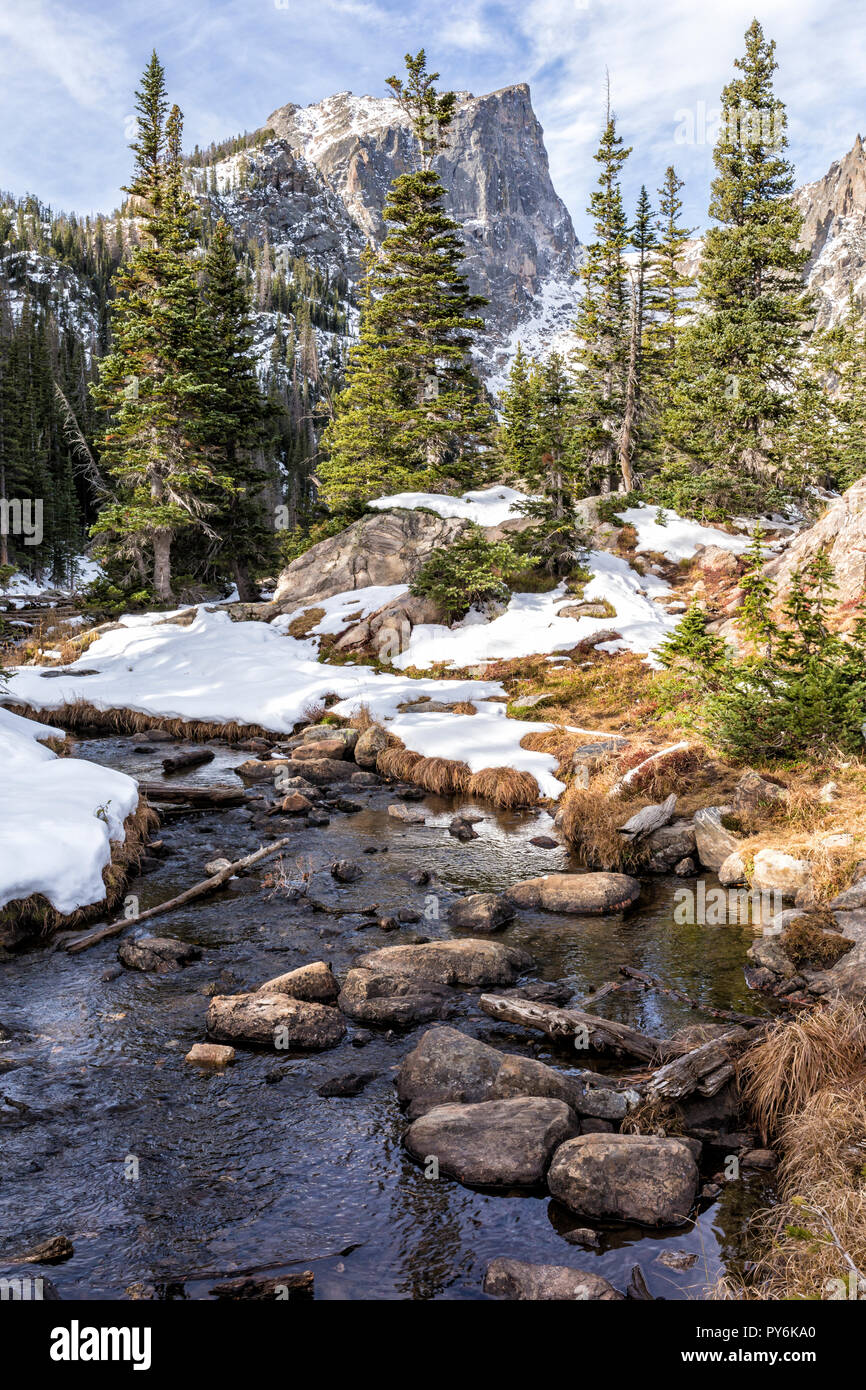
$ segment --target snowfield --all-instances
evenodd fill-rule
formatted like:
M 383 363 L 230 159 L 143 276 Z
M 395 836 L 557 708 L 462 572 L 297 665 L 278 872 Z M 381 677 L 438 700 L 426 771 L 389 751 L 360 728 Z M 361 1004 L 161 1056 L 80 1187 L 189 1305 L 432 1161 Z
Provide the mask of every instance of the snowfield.
M 586 585 L 581 598 L 566 592 L 564 584 L 547 593 L 514 594 L 503 614 L 489 620 L 474 610 L 454 628 L 438 625 L 418 625 L 413 629 L 407 649 L 393 660 L 398 669 L 425 668 L 439 662 L 467 668 L 490 661 L 566 651 L 596 632 L 609 629 L 618 632 L 619 639 L 598 644 L 602 651 L 629 650 L 643 655 L 652 651 L 678 621 L 659 608 L 650 595 L 661 596 L 670 592 L 662 580 L 652 575 L 641 577 L 622 558 L 604 551 L 592 551 L 587 562 L 594 576 Z M 598 618 L 561 616 L 560 610 L 579 603 L 606 600 L 615 611 L 615 616 Z
M 506 764 L 532 771 L 552 796 L 563 790 L 552 774 L 557 764 L 553 756 L 519 749 L 520 739 L 532 728 L 547 727 L 505 719 L 505 690 L 498 681 L 414 679 L 398 674 L 378 673 L 367 667 L 326 665 L 317 660 L 318 638 L 292 639 L 282 630 L 290 618 L 280 618 L 273 624 L 251 622 L 233 623 L 225 612 L 200 609 L 193 623 L 185 628 L 164 622 L 165 614 L 138 615 L 125 619 L 123 628 L 104 635 L 89 647 L 85 657 L 63 670 L 93 671 L 93 675 L 45 678 L 39 667 L 21 667 L 10 674 L 9 699 L 40 709 L 57 709 L 75 700 L 85 700 L 102 710 L 126 708 L 159 718 L 259 724 L 276 733 L 288 734 L 325 695 L 338 695 L 334 713 L 349 717 L 363 704 L 417 752 L 441 754 L 447 724 L 448 757 L 467 760 L 473 771 Z M 423 700 L 488 702 L 475 717 L 400 712 L 400 705 Z M 327 600 L 333 613 L 379 606 L 382 589 L 353 591 Z
M 112 841 L 124 841 L 124 821 L 137 807 L 139 796 L 137 783 L 126 775 L 78 758 L 61 758 L 36 740 L 52 736 L 63 738 L 63 734 L 0 707 L 0 766 L 2 770 L 2 798 L 0 802 L 0 906 L 41 892 L 61 914 L 101 901 L 106 894 L 101 872 L 110 864 Z
M 380 498 L 367 503 L 372 508 L 382 510 L 394 508 L 418 509 L 422 508 L 433 511 L 444 518 L 458 518 L 472 521 L 483 527 L 500 525 L 504 521 L 521 516 L 519 505 L 527 500 L 526 495 L 515 489 L 503 485 L 481 490 L 468 492 L 457 498 L 434 493 L 406 492 Z
M 464 760 L 473 772 L 504 765 L 534 774 L 544 797 L 557 798 L 563 790 L 554 756 L 520 748 L 524 735 L 552 725 L 506 717 L 506 691 L 500 682 L 483 679 L 488 662 L 538 655 L 551 657 L 604 630 L 618 635 L 598 645 L 604 651 L 628 650 L 648 658 L 678 620 L 656 602 L 671 591 L 657 575 L 639 575 L 621 556 L 593 550 L 586 561 L 592 575 L 580 597 L 567 593 L 564 584 L 547 593 L 514 593 L 503 612 L 492 615 L 473 610 L 457 626 L 418 625 L 387 673 L 363 666 L 330 664 L 318 660 L 321 637 L 338 634 L 408 592 L 404 584 L 345 591 L 267 622 L 233 622 L 222 606 L 200 607 L 189 626 L 174 625 L 166 613 L 126 615 L 117 630 L 105 633 L 70 667 L 22 667 L 10 673 L 5 700 L 43 711 L 84 700 L 100 710 L 127 709 L 159 719 L 259 725 L 276 734 L 290 734 L 327 695 L 335 714 L 349 718 L 362 706 L 420 755 Z M 36 741 L 47 729 L 0 708 L 0 760 L 4 791 L 0 808 L 0 905 L 39 892 L 64 914 L 104 898 L 102 871 L 110 861 L 110 840 L 123 838 L 123 821 L 135 808 L 139 796 L 133 778 L 79 759 L 60 759 Z M 656 507 L 636 507 L 620 514 L 638 530 L 638 550 L 658 551 L 674 561 L 691 556 L 701 544 L 742 552 L 749 540 L 668 514 L 659 526 Z M 523 493 L 501 486 L 453 497 L 409 492 L 379 499 L 374 507 L 428 507 L 444 516 L 460 516 L 490 527 L 517 515 Z M 288 634 L 293 618 L 314 606 L 325 610 L 317 625 L 302 639 Z M 438 665 L 472 672 L 472 678 L 413 678 L 404 672 Z M 574 604 L 605 600 L 613 611 L 608 617 L 570 616 L 564 611 Z M 471 700 L 478 712 L 472 717 L 424 707 L 424 703 L 451 704 Z
M 749 536 L 732 535 L 725 531 L 693 521 L 681 518 L 674 512 L 654 506 L 641 505 L 637 507 L 620 510 L 616 513 L 623 521 L 634 526 L 638 536 L 637 552 L 653 551 L 664 555 L 667 560 L 675 561 L 692 558 L 700 546 L 713 546 L 742 554 L 749 546 Z M 657 517 L 661 511 L 664 518 L 663 524 L 659 524 Z

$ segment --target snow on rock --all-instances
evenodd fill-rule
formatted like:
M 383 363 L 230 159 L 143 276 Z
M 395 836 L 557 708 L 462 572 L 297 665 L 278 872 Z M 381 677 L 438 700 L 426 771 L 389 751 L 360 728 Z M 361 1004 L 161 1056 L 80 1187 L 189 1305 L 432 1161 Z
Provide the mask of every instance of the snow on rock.
M 137 807 L 139 796 L 136 781 L 124 774 L 81 759 L 59 757 L 36 740 L 64 735 L 0 707 L 0 908 L 13 901 L 42 893 L 57 911 L 65 914 L 100 901 L 106 896 L 102 873 L 111 860 L 111 842 L 124 840 L 124 821 Z
M 359 622 L 408 592 L 407 585 L 376 585 L 342 592 L 318 601 L 304 604 L 290 613 L 281 615 L 272 621 L 275 628 L 286 631 L 294 620 L 313 608 L 324 609 L 324 617 L 310 629 L 310 636 L 319 636 L 339 634 L 352 624 Z
M 582 601 L 609 601 L 616 615 L 602 618 L 563 616 L 559 611 L 578 602 L 577 596 L 567 594 L 564 584 L 547 593 L 514 593 L 504 613 L 489 620 L 474 611 L 453 629 L 442 625 L 418 625 L 413 629 L 407 649 L 393 661 L 400 670 L 415 667 L 424 669 L 440 662 L 464 668 L 495 661 L 568 650 L 595 632 L 611 628 L 620 634 L 620 640 L 600 644 L 603 651 L 628 650 L 644 655 L 650 653 L 676 623 L 650 597 L 668 592 L 667 586 L 655 576 L 642 577 L 622 558 L 604 551 L 592 551 L 587 562 L 593 576 L 584 589 Z
M 404 508 L 412 510 L 423 508 L 433 511 L 444 518 L 458 518 L 472 521 L 483 527 L 496 526 L 507 520 L 521 516 L 518 505 L 528 500 L 526 494 L 508 486 L 500 485 L 481 490 L 468 492 L 459 497 L 452 497 L 441 494 L 417 492 L 405 492 L 380 498 L 367 503 L 372 508 L 382 510 L 393 508 Z
M 749 536 L 736 535 L 680 517 L 674 511 L 663 509 L 664 522 L 660 525 L 657 518 L 662 508 L 643 504 L 616 512 L 622 521 L 633 526 L 638 534 L 637 551 L 655 551 L 674 561 L 691 558 L 700 546 L 714 546 L 738 553 L 744 552 L 749 546 Z

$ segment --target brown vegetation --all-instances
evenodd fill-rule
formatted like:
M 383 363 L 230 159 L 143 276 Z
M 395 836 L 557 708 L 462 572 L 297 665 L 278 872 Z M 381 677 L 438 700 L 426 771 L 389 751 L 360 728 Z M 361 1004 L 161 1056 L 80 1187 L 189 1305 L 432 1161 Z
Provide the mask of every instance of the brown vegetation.
M 467 789 L 469 794 L 486 800 L 501 808 L 506 809 L 536 804 L 541 793 L 536 779 L 531 773 L 507 767 L 491 767 L 473 774 L 469 780 Z
M 866 1031 L 865 1006 L 838 1000 L 820 1006 L 790 1022 L 778 1022 L 760 1044 L 747 1053 L 741 1064 L 745 1098 L 765 1137 L 774 1137 L 781 1156 L 779 1175 L 781 1203 L 753 1220 L 750 1232 L 758 1255 L 754 1272 L 745 1288 L 729 1283 L 721 1292 L 726 1297 L 772 1299 L 820 1299 L 844 1297 L 851 1278 L 866 1278 Z

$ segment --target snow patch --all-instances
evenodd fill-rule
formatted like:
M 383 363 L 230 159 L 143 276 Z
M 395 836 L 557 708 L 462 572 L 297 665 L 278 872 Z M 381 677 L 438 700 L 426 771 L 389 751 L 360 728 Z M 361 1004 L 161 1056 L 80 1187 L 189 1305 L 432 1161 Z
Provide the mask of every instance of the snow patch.
M 43 894 L 57 911 L 65 914 L 101 901 L 106 896 L 102 873 L 111 860 L 111 842 L 124 840 L 124 821 L 137 807 L 139 796 L 136 781 L 124 774 L 78 758 L 61 758 L 36 740 L 64 735 L 0 707 L 0 766 L 2 770 L 2 797 L 0 803 L 0 907 L 35 894 Z

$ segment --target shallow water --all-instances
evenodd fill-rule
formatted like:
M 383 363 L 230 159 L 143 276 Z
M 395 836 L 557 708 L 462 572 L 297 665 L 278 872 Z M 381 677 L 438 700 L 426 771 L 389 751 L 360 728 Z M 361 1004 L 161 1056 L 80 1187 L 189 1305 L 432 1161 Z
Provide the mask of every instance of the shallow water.
M 262 870 L 154 923 L 152 930 L 198 944 L 203 959 L 166 977 L 126 970 L 112 981 L 101 978 L 116 962 L 117 942 L 109 940 L 74 958 L 50 947 L 33 949 L 0 966 L 0 1020 L 14 1035 L 0 1050 L 0 1262 L 57 1233 L 71 1237 L 76 1254 L 48 1272 L 64 1298 L 117 1298 L 134 1283 L 152 1284 L 158 1297 L 206 1298 L 214 1281 L 245 1271 L 315 1270 L 317 1298 L 480 1299 L 485 1264 L 497 1255 L 589 1268 L 623 1289 L 635 1262 L 659 1298 L 695 1298 L 742 1255 L 742 1225 L 770 1193 L 760 1175 L 734 1182 L 688 1226 L 659 1232 L 607 1225 L 599 1252 L 570 1246 L 560 1233 L 584 1224 L 540 1191 L 504 1194 L 470 1190 L 445 1177 L 429 1182 L 401 1148 L 405 1127 L 392 1084 L 399 1063 L 430 1024 L 402 1034 L 379 1031 L 362 1047 L 353 1046 L 354 1024 L 340 1047 L 317 1055 L 242 1052 L 224 1073 L 206 1074 L 183 1061 L 191 1044 L 204 1039 L 208 993 L 239 990 L 320 957 L 342 973 L 362 950 L 451 933 L 444 917 L 452 897 L 575 865 L 564 850 L 544 851 L 528 841 L 551 826 L 547 813 L 486 813 L 477 840 L 461 845 L 444 829 L 460 802 L 426 797 L 427 826 L 405 826 L 386 816 L 393 788 L 352 789 L 344 793 L 365 807 L 356 815 L 335 814 L 327 828 L 297 828 L 284 867 L 314 868 L 313 896 L 351 910 L 377 904 L 383 916 L 409 906 L 427 914 L 421 925 L 386 933 L 375 927 L 359 931 L 331 916 L 268 894 Z M 761 1013 L 764 1007 L 746 988 L 741 967 L 752 934 L 747 927 L 682 927 L 672 921 L 673 894 L 681 879 L 651 880 L 636 908 L 626 915 L 580 919 L 525 913 L 497 938 L 532 952 L 540 979 L 569 981 L 578 995 L 617 977 L 621 963 L 648 970 L 708 1005 Z M 171 856 L 129 885 L 143 909 L 203 878 L 203 864 L 219 855 L 237 859 L 263 842 L 245 809 L 168 819 L 161 832 Z M 628 987 L 600 1002 L 598 1012 L 660 1036 L 707 1017 L 659 992 Z M 454 1025 L 508 1049 L 574 1068 L 574 1052 L 483 1017 L 468 990 Z M 82 739 L 81 754 L 152 780 L 175 745 L 161 744 L 144 756 L 134 739 Z M 179 777 L 184 782 L 234 782 L 230 767 L 250 755 L 215 744 L 215 762 Z M 352 1071 L 376 1073 L 358 1097 L 321 1099 L 315 1091 L 326 1079 Z M 361 881 L 339 888 L 326 869 L 337 858 L 355 859 L 365 870 Z M 697 1252 L 696 1265 L 680 1273 L 657 1262 L 662 1249 Z M 414 887 L 406 876 L 423 867 L 434 876 L 428 887 Z

